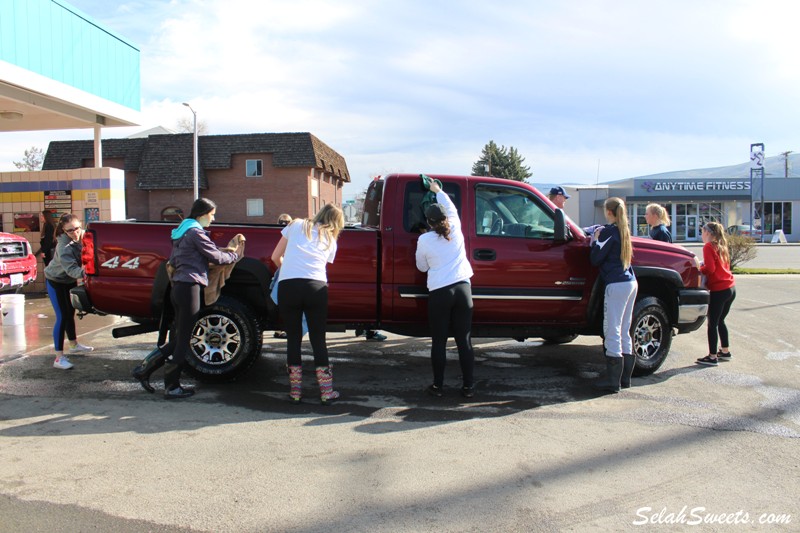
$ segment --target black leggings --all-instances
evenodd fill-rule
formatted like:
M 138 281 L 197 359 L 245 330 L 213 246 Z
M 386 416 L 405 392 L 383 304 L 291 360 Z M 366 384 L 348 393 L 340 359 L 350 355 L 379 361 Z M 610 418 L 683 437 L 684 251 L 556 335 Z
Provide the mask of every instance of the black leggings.
M 168 390 L 179 385 L 180 372 L 185 365 L 187 356 L 189 352 L 192 333 L 196 320 L 202 304 L 202 291 L 203 287 L 199 284 L 178 281 L 173 283 L 171 289 L 171 298 L 175 315 L 172 329 L 170 333 L 168 343 L 160 348 L 165 356 L 172 356 L 172 363 L 177 367 L 174 372 L 165 375 L 165 385 Z
M 428 302 L 429 321 L 432 339 L 431 354 L 435 386 L 442 387 L 446 362 L 446 344 L 451 331 L 457 345 L 464 387 L 473 387 L 473 379 L 474 356 L 471 340 L 471 328 L 473 309 L 471 286 L 468 282 L 460 282 L 430 292 Z
M 287 335 L 287 361 L 289 365 L 301 365 L 301 346 L 303 334 L 302 320 L 304 313 L 307 322 L 309 337 L 312 347 L 316 367 L 322 367 L 330 365 L 326 343 L 326 335 L 328 308 L 328 285 L 324 282 L 315 280 L 298 278 L 279 281 L 278 292 L 278 302 L 280 315 Z
M 717 353 L 718 336 L 722 347 L 728 348 L 729 344 L 728 331 L 725 323 L 725 319 L 729 312 L 736 295 L 735 286 L 721 291 L 710 291 L 709 309 L 707 318 L 708 324 L 708 328 L 707 332 L 708 340 L 709 354 L 714 355 Z

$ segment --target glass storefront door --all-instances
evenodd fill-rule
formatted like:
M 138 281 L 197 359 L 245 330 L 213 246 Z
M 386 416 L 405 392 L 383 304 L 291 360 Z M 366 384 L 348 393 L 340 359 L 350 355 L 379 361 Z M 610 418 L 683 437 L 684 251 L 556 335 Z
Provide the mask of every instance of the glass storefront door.
M 698 215 L 687 215 L 686 232 L 685 241 L 694 241 L 698 239 Z
M 675 204 L 675 217 L 674 226 L 676 230 L 672 240 L 679 241 L 698 241 L 698 225 L 699 221 L 698 210 L 698 204 Z

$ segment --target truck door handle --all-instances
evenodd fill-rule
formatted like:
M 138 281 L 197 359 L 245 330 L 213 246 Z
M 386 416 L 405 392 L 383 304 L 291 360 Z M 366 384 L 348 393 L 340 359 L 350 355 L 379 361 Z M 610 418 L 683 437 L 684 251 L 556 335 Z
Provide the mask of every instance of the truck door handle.
M 496 258 L 496 254 L 495 250 L 489 249 L 476 249 L 473 253 L 474 259 L 480 261 L 494 261 Z

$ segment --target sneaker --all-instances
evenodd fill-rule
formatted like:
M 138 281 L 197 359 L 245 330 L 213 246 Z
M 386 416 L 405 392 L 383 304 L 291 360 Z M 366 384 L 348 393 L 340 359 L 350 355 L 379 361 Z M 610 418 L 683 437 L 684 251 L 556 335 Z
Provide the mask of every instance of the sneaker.
M 696 361 L 697 364 L 709 366 L 717 366 L 718 364 L 718 360 L 716 357 L 712 357 L 709 355 L 706 356 L 698 359 Z
M 376 331 L 372 332 L 368 332 L 366 338 L 371 341 L 376 341 L 381 342 L 386 340 L 387 336 L 380 333 Z
M 461 395 L 465 398 L 473 398 L 474 396 L 474 387 L 470 387 L 464 386 L 461 389 Z
M 273 335 L 274 338 L 282 339 L 286 339 L 287 338 L 287 334 L 285 332 L 281 331 L 275 331 Z
M 717 352 L 717 356 L 718 360 L 725 361 L 730 361 L 732 357 L 732 353 L 731 352 L 723 353 L 721 350 Z
M 355 337 L 359 337 L 365 334 L 365 330 L 361 330 L 357 329 L 355 331 Z
M 83 345 L 79 343 L 76 343 L 76 345 L 69 348 L 69 352 L 72 353 L 93 352 L 94 348 L 92 347 Z
M 442 388 L 436 386 L 432 384 L 427 389 L 427 393 L 432 396 L 437 397 L 442 397 L 443 395 Z
M 62 355 L 61 357 L 55 359 L 54 364 L 53 362 L 53 367 L 58 369 L 67 370 L 73 368 L 74 365 L 71 363 L 67 357 Z

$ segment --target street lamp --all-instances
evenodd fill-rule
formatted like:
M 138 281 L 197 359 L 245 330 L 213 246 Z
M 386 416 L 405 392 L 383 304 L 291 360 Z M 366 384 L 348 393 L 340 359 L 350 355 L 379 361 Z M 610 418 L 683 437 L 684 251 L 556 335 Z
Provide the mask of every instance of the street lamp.
M 197 116 L 196 112 L 189 103 L 184 102 L 183 105 L 189 108 L 193 115 L 194 122 L 193 131 L 193 188 L 194 200 L 199 199 L 199 181 L 198 152 L 198 139 Z

